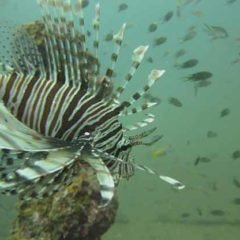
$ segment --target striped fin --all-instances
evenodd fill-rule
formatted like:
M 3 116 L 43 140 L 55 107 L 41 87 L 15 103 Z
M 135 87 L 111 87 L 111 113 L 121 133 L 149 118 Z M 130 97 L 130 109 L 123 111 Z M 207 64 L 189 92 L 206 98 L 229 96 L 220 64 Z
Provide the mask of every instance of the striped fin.
M 85 162 L 89 163 L 92 168 L 96 171 L 96 175 L 99 182 L 100 188 L 100 192 L 102 199 L 102 203 L 101 201 L 100 207 L 106 207 L 111 201 L 114 195 L 114 189 L 115 189 L 113 177 L 112 176 L 102 159 L 100 158 L 98 154 L 93 154 L 93 156 L 87 156 L 86 159 L 87 161 Z
M 144 131 L 140 133 L 133 136 L 129 136 L 128 138 L 132 146 L 142 145 L 149 146 L 153 145 L 154 144 L 160 140 L 162 139 L 163 135 L 157 135 L 153 137 L 151 141 L 145 142 L 141 141 L 142 138 L 145 138 L 152 134 L 157 128 L 158 127 L 153 127 L 155 128 L 152 128 L 146 131 Z
M 93 21 L 93 28 L 95 31 L 95 39 L 93 43 L 93 46 L 95 50 L 95 56 L 98 60 L 98 57 L 99 43 L 100 45 L 99 40 L 99 36 L 100 20 L 100 4 L 98 4 L 100 3 L 96 4 L 95 9 L 95 17 Z
M 142 61 L 146 52 L 147 51 L 149 46 L 139 46 L 133 51 L 132 60 L 132 64 L 126 76 L 125 75 L 125 80 L 122 86 L 121 86 L 116 89 L 115 98 L 118 99 L 123 92 L 125 88 L 126 88 L 128 84 L 132 79 L 135 73 Z
M 53 76 L 55 71 L 59 73 L 63 74 L 64 78 L 60 77 L 59 81 L 64 81 L 71 86 L 84 86 L 86 89 L 89 83 L 88 74 L 98 71 L 99 64 L 97 58 L 88 51 L 86 44 L 85 23 L 83 5 L 83 1 L 79 0 L 74 4 L 69 0 L 38 0 L 38 3 L 41 7 L 43 19 L 45 27 L 46 35 L 45 39 L 47 56 L 48 56 L 50 60 L 47 67 Z M 94 42 L 94 47 L 97 53 L 99 42 L 98 37 L 100 6 L 98 3 L 96 6 L 96 14 L 93 25 L 96 33 L 96 38 Z M 55 76 L 54 80 L 59 80 Z
M 136 135 L 132 136 L 130 136 L 128 137 L 130 141 L 133 141 L 141 139 L 147 137 L 157 130 L 157 127 L 154 127 L 150 129 L 142 132 Z
M 123 39 L 125 30 L 126 28 L 126 23 L 124 23 L 121 28 L 120 31 L 113 36 L 113 40 L 115 44 L 116 45 L 115 50 L 111 55 L 111 67 L 107 69 L 106 74 L 107 77 L 110 78 L 111 78 L 114 72 L 115 67 L 120 51 L 122 44 Z
M 51 71 L 51 75 L 55 75 L 52 71 L 62 72 L 64 75 L 65 84 L 74 85 L 75 78 L 79 79 L 80 75 L 79 70 L 80 66 L 77 55 L 79 54 L 78 49 L 81 45 L 77 46 L 77 42 L 72 39 L 76 39 L 76 35 L 74 27 L 74 22 L 72 13 L 72 9 L 69 1 L 43 0 L 39 0 L 38 3 L 42 9 L 42 13 L 45 27 L 46 35 L 46 50 L 47 54 L 54 63 L 47 67 Z
M 95 7 L 95 17 L 92 24 L 95 34 L 95 38 L 93 42 L 93 47 L 95 50 L 95 56 L 97 60 L 99 56 L 98 57 L 99 45 L 100 45 L 99 38 L 100 20 L 100 5 L 98 2 Z M 95 65 L 95 69 L 93 69 L 93 74 L 91 74 L 92 78 L 93 78 L 92 83 L 92 85 L 89 84 L 89 87 L 93 89 L 91 90 L 94 92 L 96 92 L 97 82 L 97 75 L 99 74 L 100 68 L 99 70 L 100 66 L 99 65 Z
M 146 127 L 147 126 L 154 121 L 155 117 L 154 115 L 149 113 L 150 114 L 146 114 L 147 116 L 146 118 L 140 121 L 135 123 L 132 125 L 127 125 L 123 127 L 124 130 L 131 131 L 136 130 L 140 128 Z
M 68 148 L 50 152 L 46 151 L 31 152 L 27 151 L 6 150 L 2 150 L 1 156 L 0 183 L 0 191 L 5 194 L 9 194 L 24 193 L 23 198 L 27 199 L 29 194 L 30 193 L 36 195 L 33 197 L 41 197 L 44 192 L 49 190 L 49 188 L 54 188 L 55 190 L 62 184 L 58 182 L 61 178 L 59 175 L 71 167 L 74 162 L 79 158 L 80 152 L 84 145 L 76 147 Z M 70 178 L 72 176 L 69 174 L 64 177 L 62 175 L 63 179 Z
M 143 89 L 138 92 L 135 92 L 132 96 L 130 100 L 131 101 L 125 101 L 121 104 L 124 106 L 125 106 L 122 111 L 119 115 L 129 115 L 137 113 L 145 110 L 153 106 L 159 104 L 154 102 L 145 103 L 139 107 L 135 108 L 135 107 L 128 111 L 126 109 L 133 105 L 136 102 L 150 89 L 157 79 L 158 80 L 165 72 L 165 70 L 159 70 L 155 69 L 151 71 L 148 77 L 148 82 L 143 88 Z
M 147 102 L 137 107 L 134 107 L 129 110 L 124 110 L 121 112 L 120 112 L 119 116 L 130 116 L 130 115 L 138 113 L 146 110 L 154 106 L 158 105 L 158 103 L 154 102 Z M 131 103 L 127 102 L 127 107 L 128 109 L 128 105 Z
M 0 74 L 7 75 L 13 73 L 14 69 L 13 67 L 8 64 L 2 63 L 0 61 Z
M 144 145 L 145 146 L 150 146 L 154 144 L 160 140 L 162 139 L 163 135 L 157 135 L 153 137 L 151 141 L 145 142 L 138 140 L 131 141 L 131 145 L 134 146 Z
M 124 173 L 128 173 L 128 176 L 130 176 L 129 174 L 133 172 L 135 170 L 132 168 L 135 168 L 149 173 L 158 177 L 165 182 L 166 182 L 171 185 L 178 190 L 181 190 L 185 188 L 185 185 L 179 181 L 171 177 L 163 175 L 160 174 L 146 166 L 134 163 L 131 159 L 130 163 L 129 161 L 125 161 L 125 159 L 117 157 L 114 156 L 105 152 L 102 152 L 97 149 L 95 150 L 94 150 L 97 154 L 103 158 L 107 158 L 110 161 L 114 161 L 119 167 L 118 171 L 120 171 L 120 177 L 124 176 Z M 115 166 L 114 169 L 116 170 Z
M 137 164 L 135 165 L 137 169 L 147 172 L 150 174 L 158 176 L 160 179 L 167 183 L 171 185 L 178 190 L 181 190 L 185 188 L 185 185 L 179 181 L 171 177 L 159 174 L 155 171 L 146 166 Z
M 134 171 L 133 159 L 129 156 L 130 151 L 123 151 L 118 154 L 118 156 L 116 156 L 103 150 L 98 148 L 94 148 L 92 151 L 93 154 L 100 157 L 109 170 L 111 174 L 114 179 L 114 183 L 117 184 L 121 178 L 128 178 L 133 175 Z
M 9 149 L 29 151 L 49 150 L 53 150 L 65 147 L 71 144 L 69 143 L 67 144 L 66 142 L 51 138 L 47 138 L 43 136 L 35 131 L 29 128 L 15 118 L 5 107 L 1 101 L 0 104 L 0 149 Z
M 42 57 L 38 50 L 38 49 L 34 41 L 31 37 L 23 27 L 18 27 L 15 31 L 12 38 L 11 43 L 12 48 L 11 49 L 13 65 L 13 68 L 19 72 L 26 74 L 30 74 L 36 72 L 36 70 L 40 71 L 41 74 L 45 76 L 45 69 Z

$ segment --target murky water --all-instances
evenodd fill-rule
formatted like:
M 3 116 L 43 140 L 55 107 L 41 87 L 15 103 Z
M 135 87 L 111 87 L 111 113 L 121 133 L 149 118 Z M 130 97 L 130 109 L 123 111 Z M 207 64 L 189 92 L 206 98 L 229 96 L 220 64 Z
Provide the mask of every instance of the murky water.
M 104 39 L 108 33 L 118 30 L 123 22 L 127 22 L 128 26 L 117 68 L 117 78 L 120 82 L 129 67 L 132 50 L 139 45 L 149 44 L 149 50 L 144 61 L 134 79 L 128 87 L 128 94 L 145 84 L 149 71 L 153 68 L 165 69 L 166 73 L 154 86 L 151 90 L 151 96 L 161 99 L 161 104 L 149 110 L 157 116 L 153 125 L 159 127 L 155 135 L 163 135 L 163 139 L 151 146 L 139 146 L 134 151 L 135 161 L 148 166 L 158 172 L 175 178 L 182 181 L 186 186 L 185 190 L 177 191 L 172 189 L 169 185 L 162 182 L 156 177 L 139 171 L 128 181 L 122 181 L 118 188 L 120 207 L 116 222 L 103 238 L 105 240 L 135 239 L 152 240 L 166 239 L 170 240 L 185 239 L 198 240 L 225 239 L 238 240 L 240 233 L 240 167 L 240 157 L 236 154 L 240 149 L 240 134 L 239 130 L 240 114 L 239 107 L 240 97 L 239 93 L 240 85 L 239 76 L 240 70 L 240 33 L 239 29 L 240 15 L 240 1 L 218 0 L 156 0 L 140 1 L 136 0 L 120 1 L 100 0 L 101 6 L 101 57 L 106 60 L 110 54 L 108 44 Z M 16 0 L 0 1 L 0 23 L 8 22 L 21 23 L 33 20 L 41 16 L 33 0 L 20 1 Z M 0 225 L 0 239 L 6 239 L 6 224 L 12 215 L 8 210 L 7 197 L 1 198 Z M 188 76 L 203 71 L 211 72 L 212 76 L 206 80 L 187 80 Z M 183 63 L 191 59 L 198 59 L 197 66 L 186 68 L 181 67 Z M 181 101 L 181 106 L 174 105 L 168 100 L 173 97 Z M 167 38 L 164 43 L 157 45 L 156 40 L 161 37 Z M 155 31 L 149 31 L 149 24 L 157 25 Z M 122 119 L 129 124 L 138 118 Z M 128 7 L 120 11 L 121 3 L 127 3 Z M 163 148 L 157 156 L 152 153 Z M 92 1 L 88 8 L 92 8 L 96 1 Z M 175 56 L 181 49 L 183 56 Z M 92 11 L 87 9 L 85 15 L 90 15 Z M 108 60 L 101 65 L 107 66 Z

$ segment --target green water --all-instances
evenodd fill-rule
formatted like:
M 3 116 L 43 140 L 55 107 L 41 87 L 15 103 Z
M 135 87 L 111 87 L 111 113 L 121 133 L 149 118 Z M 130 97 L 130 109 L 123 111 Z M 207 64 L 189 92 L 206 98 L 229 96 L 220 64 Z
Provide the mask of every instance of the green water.
M 227 0 L 205 0 L 181 1 L 180 16 L 176 16 L 177 1 L 173 0 L 128 0 L 128 9 L 118 12 L 118 7 L 123 1 L 100 0 L 101 6 L 101 37 L 102 41 L 107 33 L 118 30 L 123 22 L 127 22 L 129 27 L 126 33 L 122 50 L 116 69 L 119 83 L 129 68 L 132 50 L 139 45 L 151 45 L 145 58 L 152 57 L 154 63 L 143 62 L 132 82 L 128 86 L 126 96 L 145 84 L 149 71 L 154 68 L 166 69 L 166 73 L 154 86 L 151 90 L 151 94 L 161 99 L 160 105 L 149 110 L 157 116 L 153 125 L 158 127 L 156 134 L 164 134 L 163 140 L 150 147 L 141 146 L 136 148 L 133 153 L 137 163 L 145 164 L 158 172 L 175 178 L 182 181 L 187 187 L 181 191 L 175 191 L 169 185 L 162 182 L 156 177 L 139 171 L 128 181 L 122 181 L 118 188 L 120 206 L 115 223 L 109 231 L 104 235 L 103 240 L 133 240 L 137 239 L 146 240 L 176 240 L 180 239 L 199 240 L 225 239 L 236 240 L 240 237 L 240 205 L 234 203 L 234 199 L 240 198 L 240 189 L 233 182 L 234 178 L 240 180 L 240 158 L 232 159 L 232 153 L 240 148 L 240 132 L 239 128 L 240 116 L 239 106 L 240 100 L 239 92 L 240 88 L 239 76 L 240 70 L 240 32 L 239 28 L 240 16 L 240 1 L 238 0 L 231 4 L 226 4 Z M 21 23 L 33 20 L 40 16 L 33 0 L 9 0 L 0 2 L 0 21 L 10 21 Z M 202 70 L 211 72 L 213 76 L 209 79 L 212 83 L 206 87 L 199 88 L 196 95 L 194 88 L 194 83 L 184 78 L 189 75 Z M 0 239 L 5 239 L 7 224 L 12 214 L 6 197 L 1 197 L 0 226 Z M 229 36 L 225 38 L 212 39 L 204 29 L 204 24 L 223 27 L 227 31 Z M 101 56 L 103 68 L 109 64 L 108 58 L 111 52 L 107 42 L 101 42 Z M 192 58 L 199 59 L 198 65 L 188 69 L 179 69 L 174 66 Z M 152 159 L 152 152 L 169 144 L 173 147 L 163 156 Z M 192 25 L 197 34 L 193 39 L 183 42 L 184 36 Z M 177 98 L 182 101 L 183 107 L 178 107 L 168 104 L 169 97 Z M 167 41 L 162 45 L 154 47 L 154 39 L 162 36 L 167 37 Z M 201 162 L 195 166 L 195 161 L 198 156 L 207 157 L 212 161 L 207 163 Z M 168 11 L 174 11 L 174 16 L 168 21 L 163 23 L 163 18 Z M 155 32 L 148 32 L 148 26 L 152 23 L 156 23 L 158 27 Z M 141 114 L 134 118 L 121 120 L 129 124 L 145 115 Z M 178 58 L 173 55 L 180 49 L 186 50 L 186 54 Z M 230 109 L 230 114 L 224 117 L 220 117 L 220 112 L 226 108 Z M 86 11 L 87 18 L 91 18 L 93 4 L 90 4 Z M 213 131 L 217 133 L 217 138 L 207 138 L 207 131 Z M 221 210 L 221 214 L 214 214 L 214 210 Z

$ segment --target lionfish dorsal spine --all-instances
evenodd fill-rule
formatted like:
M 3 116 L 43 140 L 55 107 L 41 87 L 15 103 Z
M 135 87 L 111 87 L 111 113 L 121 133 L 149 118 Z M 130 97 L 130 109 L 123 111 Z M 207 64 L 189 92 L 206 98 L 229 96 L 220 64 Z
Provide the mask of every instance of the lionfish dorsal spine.
M 132 59 L 132 63 L 130 68 L 127 74 L 124 79 L 124 83 L 119 87 L 116 89 L 115 98 L 118 99 L 125 89 L 130 81 L 131 81 L 134 75 L 138 68 L 141 63 L 145 53 L 148 49 L 148 46 L 140 46 L 133 51 Z
M 100 22 L 100 3 L 97 3 L 95 7 L 95 17 L 93 21 L 93 28 L 95 31 L 95 40 L 93 42 L 93 46 L 95 50 L 95 57 L 98 58 L 99 43 L 100 45 L 99 38 Z
M 149 114 L 145 114 L 147 115 L 143 120 L 135 122 L 135 123 L 130 125 L 126 125 L 124 126 L 124 130 L 131 131 L 146 127 L 153 122 L 154 122 L 155 118 L 155 115 L 150 113 L 147 113 Z
M 50 60 L 48 62 L 47 70 L 50 71 L 50 76 L 52 76 L 54 80 L 58 80 L 57 75 L 61 70 L 64 74 L 65 81 L 68 85 L 77 87 L 81 85 L 81 82 L 86 85 L 87 83 L 85 66 L 86 62 L 86 58 L 85 54 L 86 48 L 85 44 L 86 38 L 84 28 L 84 19 L 83 10 L 81 6 L 81 1 L 77 3 L 73 6 L 70 1 L 60 1 L 54 0 L 50 1 L 44 0 L 37 0 L 42 10 L 42 14 L 44 22 L 44 26 L 46 31 L 46 50 Z M 79 32 L 75 32 L 78 26 L 81 31 L 81 35 Z M 77 22 L 76 20 L 74 16 L 77 16 Z
M 116 63 L 118 59 L 119 54 L 121 49 L 122 43 L 124 37 L 124 33 L 126 28 L 126 23 L 124 23 L 121 28 L 119 32 L 115 34 L 114 33 L 113 40 L 116 46 L 115 45 L 115 49 L 111 55 L 111 67 L 109 67 L 106 71 L 105 75 L 109 78 L 111 78 L 114 72 Z

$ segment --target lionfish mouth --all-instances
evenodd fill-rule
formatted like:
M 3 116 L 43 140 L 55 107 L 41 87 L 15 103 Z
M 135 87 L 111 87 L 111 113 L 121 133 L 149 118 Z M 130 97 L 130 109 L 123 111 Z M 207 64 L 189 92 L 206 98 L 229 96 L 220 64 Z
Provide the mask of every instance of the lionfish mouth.
M 115 47 L 111 55 L 109 68 L 103 71 L 100 66 L 101 61 L 98 55 L 100 44 L 99 37 L 100 15 L 100 5 L 96 3 L 92 29 L 95 36 L 93 40 L 86 35 L 83 1 L 57 0 L 37 0 L 42 13 L 42 18 L 31 25 L 25 25 L 17 28 L 12 37 L 11 44 L 11 63 L 1 63 L 0 86 L 0 93 L 2 100 L 0 107 L 0 146 L 1 150 L 0 171 L 0 191 L 5 194 L 19 194 L 26 199 L 44 196 L 64 185 L 66 177 L 71 180 L 74 164 L 79 161 L 83 161 L 89 164 L 95 170 L 100 187 L 100 193 L 106 205 L 111 201 L 116 183 L 122 178 L 131 176 L 136 168 L 140 169 L 159 176 L 163 180 L 180 189 L 185 187 L 178 181 L 166 176 L 162 176 L 147 167 L 135 164 L 130 155 L 131 148 L 135 145 L 141 144 L 140 139 L 149 135 L 153 130 L 145 131 L 134 136 L 127 136 L 127 132 L 145 127 L 154 120 L 154 115 L 149 113 L 146 118 L 129 126 L 122 126 L 119 118 L 145 111 L 158 103 L 150 102 L 138 105 L 138 101 L 163 74 L 164 70 L 152 70 L 145 85 L 138 91 L 133 93 L 129 98 L 124 100 L 120 98 L 142 61 L 149 46 L 139 46 L 133 52 L 131 65 L 120 86 L 115 86 L 114 78 L 115 68 L 121 48 L 126 25 L 124 23 L 119 32 L 114 35 L 113 40 Z M 66 176 L 58 178 L 62 173 Z M 55 185 L 49 189 L 50 185 Z

